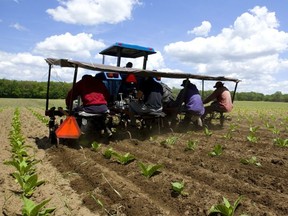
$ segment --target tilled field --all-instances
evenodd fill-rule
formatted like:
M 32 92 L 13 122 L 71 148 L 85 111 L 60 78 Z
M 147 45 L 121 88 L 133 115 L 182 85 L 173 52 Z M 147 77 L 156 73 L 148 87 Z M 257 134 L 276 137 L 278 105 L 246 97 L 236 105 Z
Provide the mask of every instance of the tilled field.
M 45 180 L 45 184 L 40 186 L 33 195 L 33 199 L 39 201 L 51 198 L 47 206 L 56 208 L 54 215 L 125 215 L 130 216 L 141 215 L 176 215 L 207 215 L 212 205 L 220 204 L 225 196 L 232 204 L 240 195 L 244 195 L 235 214 L 288 216 L 288 148 L 279 147 L 273 143 L 273 139 L 280 137 L 284 139 L 288 137 L 288 129 L 287 112 L 277 116 L 254 112 L 248 115 L 240 112 L 230 114 L 233 120 L 224 122 L 224 127 L 220 127 L 219 122 L 215 121 L 208 128 L 212 135 L 205 133 L 203 129 L 197 130 L 192 125 L 173 128 L 161 128 L 161 135 L 156 131 L 133 129 L 127 131 L 118 127 L 111 139 L 94 136 L 82 135 L 78 142 L 70 143 L 65 142 L 58 147 L 50 145 L 48 138 L 48 127 L 38 120 L 28 108 L 20 107 L 21 128 L 26 140 L 26 144 L 31 145 L 36 158 L 41 159 L 41 163 L 37 166 L 40 177 Z M 16 215 L 20 213 L 22 204 L 18 195 L 19 189 L 11 176 L 13 168 L 1 163 L 1 169 L 0 182 L 1 186 L 0 199 L 3 215 Z M 4 109 L 0 112 L 2 141 L 1 148 L 1 161 L 7 160 L 11 155 L 8 136 L 11 129 L 11 122 L 15 108 L 9 107 Z M 121 154 L 129 153 L 134 156 L 135 160 L 125 165 L 118 162 L 114 157 L 107 159 L 102 154 L 108 147 Z M 143 176 L 138 162 L 149 164 L 161 164 L 162 168 L 150 178 Z M 184 182 L 184 195 L 178 194 L 172 191 L 171 182 Z M 249 128 L 259 126 L 255 134 L 257 143 L 248 142 Z M 219 156 L 213 156 L 208 155 L 218 143 L 223 147 L 223 153 Z M 240 159 L 250 159 L 254 155 L 261 166 L 240 163 Z M 186 150 L 188 141 L 197 143 L 195 150 Z M 93 140 L 101 144 L 98 150 L 94 151 L 91 147 Z M 41 108 L 31 108 L 37 112 L 44 113 Z M 175 142 L 169 143 L 173 138 Z

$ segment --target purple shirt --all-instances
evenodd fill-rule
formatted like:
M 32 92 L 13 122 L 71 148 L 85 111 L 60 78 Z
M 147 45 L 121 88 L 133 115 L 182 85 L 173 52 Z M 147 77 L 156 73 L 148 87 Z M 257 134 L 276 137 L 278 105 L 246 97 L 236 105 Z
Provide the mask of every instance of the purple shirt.
M 193 111 L 197 114 L 199 115 L 203 115 L 205 111 L 204 105 L 203 104 L 202 99 L 196 86 L 192 84 L 193 85 L 189 85 L 187 89 L 186 96 L 185 105 L 187 110 L 189 111 Z

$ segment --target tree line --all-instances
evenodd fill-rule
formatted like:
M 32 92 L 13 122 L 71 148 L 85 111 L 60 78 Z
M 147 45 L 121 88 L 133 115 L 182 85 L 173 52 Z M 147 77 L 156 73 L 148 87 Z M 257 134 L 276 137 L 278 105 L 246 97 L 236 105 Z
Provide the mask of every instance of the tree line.
M 18 81 L 14 80 L 0 79 L 0 98 L 33 98 L 42 99 L 46 98 L 47 86 L 47 82 L 27 81 Z M 71 89 L 72 85 L 71 83 L 59 82 L 52 82 L 51 80 L 50 85 L 49 98 L 54 99 L 61 99 L 65 98 L 69 90 Z
M 42 99 L 46 98 L 47 82 L 27 81 L 20 81 L 14 80 L 0 79 L 0 98 L 35 98 Z M 279 90 L 273 94 L 269 95 L 265 95 L 261 93 L 251 92 L 236 92 L 235 97 L 235 101 L 260 101 L 283 102 L 288 102 L 288 94 L 282 94 Z M 64 99 L 71 88 L 73 83 L 59 82 L 55 82 L 51 81 L 50 86 L 49 98 L 54 99 Z M 177 95 L 180 90 L 174 87 L 173 86 L 172 91 L 173 95 Z M 212 93 L 212 89 L 204 92 L 203 97 L 205 97 Z M 201 96 L 203 94 L 200 92 Z

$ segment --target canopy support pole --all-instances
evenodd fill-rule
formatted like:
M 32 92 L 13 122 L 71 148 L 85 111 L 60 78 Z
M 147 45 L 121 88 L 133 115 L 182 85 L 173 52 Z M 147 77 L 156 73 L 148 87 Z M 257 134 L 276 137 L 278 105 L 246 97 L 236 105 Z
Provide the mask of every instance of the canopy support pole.
M 46 110 L 48 110 L 49 106 L 49 99 L 50 85 L 51 72 L 52 64 L 49 64 L 48 77 L 47 87 L 46 98 Z
M 232 99 L 232 104 L 234 101 L 236 92 L 238 84 L 238 82 L 236 82 L 233 94 Z
M 78 69 L 78 65 L 75 65 L 74 75 L 73 82 L 72 91 L 71 89 L 72 93 L 71 91 L 71 97 L 73 97 L 73 93 L 74 91 L 77 78 Z M 72 113 L 73 105 L 73 101 L 71 98 L 69 106 L 69 115 L 73 114 Z

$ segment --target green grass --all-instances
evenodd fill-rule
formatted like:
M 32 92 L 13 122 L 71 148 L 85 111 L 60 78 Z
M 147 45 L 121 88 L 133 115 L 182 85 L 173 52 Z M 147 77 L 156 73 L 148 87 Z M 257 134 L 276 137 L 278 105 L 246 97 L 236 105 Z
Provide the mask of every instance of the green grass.
M 34 107 L 41 108 L 45 109 L 46 103 L 46 99 L 35 99 L 17 98 L 0 98 L 0 108 L 11 107 Z M 49 101 L 49 108 L 54 107 L 52 106 L 59 107 L 65 107 L 65 100 L 63 99 L 52 99 L 50 100 Z
M 280 102 L 273 102 L 255 101 L 235 101 L 234 104 L 234 110 L 231 112 L 237 112 L 235 111 L 246 109 L 250 111 L 265 111 L 269 110 L 272 111 L 276 111 L 283 110 L 283 111 L 288 109 L 288 103 Z

